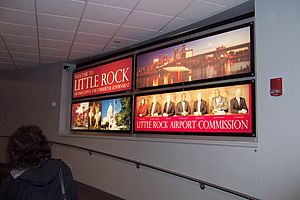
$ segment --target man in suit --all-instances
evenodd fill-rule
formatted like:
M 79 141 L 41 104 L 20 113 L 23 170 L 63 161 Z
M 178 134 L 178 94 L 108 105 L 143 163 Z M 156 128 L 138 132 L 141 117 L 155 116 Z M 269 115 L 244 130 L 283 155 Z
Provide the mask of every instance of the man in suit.
M 193 112 L 195 116 L 204 115 L 202 114 L 207 114 L 207 107 L 206 100 L 205 102 L 202 98 L 202 96 L 201 92 L 198 92 L 197 96 L 197 100 L 195 101 L 194 102 Z
M 160 103 L 156 101 L 156 97 L 154 94 L 153 99 L 153 100 L 151 104 L 150 111 L 151 112 L 149 112 L 151 116 L 159 116 L 161 113 L 161 107 Z
M 230 100 L 230 107 L 231 113 L 238 114 L 244 114 L 248 113 L 248 109 L 246 103 L 245 98 L 241 97 L 242 93 L 240 89 L 237 89 L 235 93 L 235 97 Z
M 182 93 L 181 96 L 181 101 L 176 104 L 176 115 L 187 116 L 185 115 L 191 114 L 191 110 L 189 104 L 185 99 L 186 98 L 186 94 L 184 93 Z
M 166 97 L 166 101 L 164 105 L 163 112 L 163 116 L 171 116 L 175 115 L 175 106 L 174 102 L 171 101 L 171 97 L 170 94 L 167 94 Z
M 143 97 L 142 96 L 139 107 L 138 108 L 138 113 L 137 113 L 139 117 L 143 117 L 147 115 L 148 114 L 148 110 L 147 106 L 145 102 L 145 98 Z
M 228 112 L 228 105 L 227 98 L 220 95 L 220 91 L 221 90 L 217 89 L 215 91 L 215 97 L 212 98 L 211 105 L 211 111 L 214 115 L 215 114 L 220 111 L 227 112 Z

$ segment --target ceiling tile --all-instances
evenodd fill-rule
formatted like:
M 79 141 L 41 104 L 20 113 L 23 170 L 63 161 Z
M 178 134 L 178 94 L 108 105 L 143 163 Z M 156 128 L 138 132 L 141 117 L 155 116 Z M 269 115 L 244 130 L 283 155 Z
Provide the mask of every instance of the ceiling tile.
M 0 57 L 0 63 L 13 63 L 11 58 L 9 57 Z
M 0 57 L 10 57 L 10 56 L 6 50 L 2 49 L 0 49 Z
M 61 40 L 66 41 L 73 41 L 75 35 L 75 31 L 68 31 L 55 29 L 43 28 L 39 28 L 39 34 L 40 38 L 47 39 Z
M 0 36 L 0 51 L 7 51 L 6 47 L 3 41 L 2 40 Z
M 47 48 L 40 48 L 40 54 L 43 55 L 56 56 L 61 57 L 65 57 L 65 59 L 68 55 L 69 51 L 69 49 L 63 49 Z
M 82 33 L 78 33 L 76 36 L 75 42 L 82 43 L 84 43 L 98 45 L 104 46 L 110 39 L 110 37 L 97 35 L 91 34 Z
M 40 47 L 50 48 L 65 49 L 69 49 L 71 46 L 71 42 L 69 41 L 56 40 L 46 39 L 42 39 L 41 37 L 40 42 Z
M 21 58 L 25 59 L 34 60 L 39 58 L 38 55 L 39 54 L 25 53 L 19 52 L 15 52 L 11 51 L 10 54 L 12 55 L 13 59 L 17 58 Z
M 118 49 L 117 47 L 108 46 L 104 49 L 103 49 L 101 53 L 106 53 L 114 51 Z
M 24 69 L 29 68 L 36 67 L 36 65 L 28 64 L 18 64 L 17 67 L 19 69 Z
M 208 0 L 206 1 L 205 2 L 218 5 L 222 5 L 228 7 L 230 7 L 238 5 L 248 1 L 250 0 Z
M 79 21 L 79 19 L 75 18 L 66 17 L 53 15 L 43 14 L 38 14 L 38 19 L 39 27 L 49 28 L 56 29 L 60 29 L 64 30 L 75 31 L 77 28 Z
M 37 46 L 32 46 L 22 45 L 8 44 L 7 46 L 9 50 L 10 51 L 19 52 L 30 53 L 34 53 L 38 54 L 38 50 Z
M 18 0 L 1 0 L 0 3 L 0 7 L 5 7 L 9 8 L 22 10 L 34 12 L 35 11 L 34 0 L 20 0 L 22 1 Z
M 175 16 L 178 14 L 194 0 L 182 0 L 174 2 L 174 0 L 141 0 L 137 7 L 136 6 L 136 10 L 154 13 L 162 14 L 171 16 Z
M 76 51 L 72 51 L 70 57 L 70 59 L 74 60 L 77 59 L 85 58 L 90 57 L 96 55 L 96 54 L 85 52 Z
M 125 0 L 127 1 L 123 0 L 88 0 L 88 2 L 100 4 L 112 6 L 118 7 L 131 9 L 135 7 L 135 6 L 139 0 Z
M 108 45 L 108 47 L 121 48 L 135 44 L 139 42 L 139 40 L 128 39 L 124 38 L 114 37 L 110 42 Z
M 179 17 L 192 20 L 201 20 L 208 17 L 213 15 L 216 14 L 225 8 L 225 6 L 221 5 L 214 4 L 202 1 L 194 1 L 193 3 L 177 16 Z
M 136 40 L 143 41 L 150 38 L 151 37 L 156 34 L 157 31 L 153 30 L 148 30 L 135 27 L 125 26 L 123 26 L 118 32 L 116 35 L 116 37 L 132 39 Z
M 46 65 L 55 63 L 57 62 L 46 60 L 41 60 L 41 65 Z
M 16 35 L 26 36 L 33 37 L 37 37 L 37 34 L 36 27 L 32 26 L 20 25 L 16 24 L 6 23 L 0 22 L 0 33 Z
M 159 30 L 169 22 L 173 17 L 169 16 L 151 13 L 144 12 L 140 11 L 134 11 L 125 22 L 125 25 L 143 28 L 148 29 Z
M 168 32 L 162 31 L 160 31 L 156 33 L 155 37 L 157 37 L 167 33 Z
M 72 49 L 72 51 L 80 51 L 93 53 L 97 54 L 95 53 L 100 53 L 104 46 L 105 45 L 93 45 L 82 43 L 74 43 Z
M 15 10 L 0 8 L 0 22 L 5 22 L 10 23 L 27 25 L 34 26 L 36 25 L 36 19 L 34 13 L 25 11 Z
M 163 28 L 162 31 L 166 32 L 164 33 L 168 32 L 178 29 L 191 24 L 195 22 L 194 20 L 185 19 L 177 17 L 175 17 L 172 21 Z
M 3 45 L 4 44 L 4 40 L 3 42 L 2 37 L 0 37 L 0 45 Z
M 57 62 L 62 62 L 68 60 L 64 57 L 55 56 L 45 55 L 41 55 L 41 62 L 47 62 L 45 61 L 50 62 L 54 62 L 52 63 Z
M 80 18 L 81 15 L 85 4 L 84 1 L 79 1 L 61 0 L 37 0 L 37 9 L 38 13 L 43 13 L 47 14 L 64 16 L 78 18 Z
M 122 24 L 130 12 L 131 10 L 123 8 L 120 8 L 102 5 L 88 3 L 83 16 L 83 19 L 93 20 L 103 22 L 114 23 L 118 24 Z
M 1 63 L 0 61 L 0 71 L 13 70 L 17 69 L 16 68 L 14 64 L 12 63 Z
M 79 32 L 86 33 L 96 34 L 99 35 L 112 36 L 118 30 L 119 26 L 118 24 L 105 23 L 101 22 L 86 20 L 82 20 L 79 28 Z
M 20 36 L 14 35 L 2 34 L 3 37 L 5 42 L 7 43 L 5 44 L 17 44 L 22 45 L 37 46 L 38 44 L 37 38 L 27 37 Z
M 39 65 L 39 61 L 37 59 L 35 60 L 24 59 L 18 58 L 14 58 L 14 62 L 15 62 L 17 66 L 20 65 L 30 65 L 32 66 Z

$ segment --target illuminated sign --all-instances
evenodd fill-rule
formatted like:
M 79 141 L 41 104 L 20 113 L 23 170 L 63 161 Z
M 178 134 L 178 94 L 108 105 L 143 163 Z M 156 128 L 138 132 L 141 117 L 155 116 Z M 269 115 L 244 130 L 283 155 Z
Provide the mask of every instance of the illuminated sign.
M 132 88 L 132 57 L 120 60 L 103 65 L 92 68 L 86 70 L 75 72 L 73 78 L 73 98 L 85 97 L 97 95 L 107 93 L 111 93 L 129 90 Z

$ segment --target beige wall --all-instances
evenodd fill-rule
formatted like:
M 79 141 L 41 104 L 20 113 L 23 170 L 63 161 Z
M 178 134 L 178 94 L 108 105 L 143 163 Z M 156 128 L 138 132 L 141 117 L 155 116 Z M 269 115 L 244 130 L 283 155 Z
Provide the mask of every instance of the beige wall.
M 57 133 L 58 131 L 60 108 L 61 77 L 61 66 L 57 65 L 45 67 L 3 72 L 0 73 L 0 92 L 1 96 L 0 101 L 1 108 L 0 121 L 0 135 L 11 135 L 17 127 L 26 124 L 35 124 L 39 126 L 44 130 L 46 134 Z M 51 105 L 52 101 L 57 103 L 56 108 Z
M 60 142 L 68 143 L 89 148 L 132 159 L 163 168 L 181 173 L 226 187 L 255 196 L 257 191 L 256 166 L 257 154 L 255 151 L 256 147 L 249 143 L 212 141 L 208 141 L 173 139 L 110 137 L 76 137 L 67 136 L 58 138 Z M 157 199 L 188 200 L 199 199 L 230 200 L 238 198 L 210 188 L 204 191 L 201 190 L 198 184 L 186 180 L 149 169 L 145 167 L 138 169 L 132 164 L 103 156 L 95 155 L 90 156 L 88 152 L 54 145 L 57 154 L 55 155 L 64 159 L 67 164 L 71 166 L 75 179 L 126 199 L 135 200 L 144 199 L 148 200 Z
M 299 49 L 300 43 L 299 37 L 300 33 L 300 0 L 289 0 L 285 1 L 275 0 L 256 0 L 256 51 L 257 73 L 257 109 L 258 113 L 257 118 L 257 122 L 259 147 L 258 151 L 259 185 L 259 192 L 261 199 L 268 200 L 281 200 L 283 199 L 296 200 L 300 199 L 300 192 L 299 188 L 300 182 L 300 166 L 299 151 L 300 153 L 299 114 L 300 110 L 298 104 L 300 97 L 299 93 L 300 83 L 299 75 L 300 71 Z M 274 97 L 270 96 L 269 92 L 270 78 L 283 77 L 283 95 L 279 97 Z
M 64 100 L 70 98 L 71 82 L 71 75 L 62 71 L 61 111 L 60 120 L 66 123 L 61 123 L 60 129 L 60 135 L 54 134 L 50 136 L 52 140 L 84 147 L 128 158 L 184 174 L 255 196 L 257 195 L 257 155 L 256 151 L 257 145 L 252 138 L 245 138 L 239 139 L 235 138 L 184 136 L 174 136 L 134 135 L 102 136 L 100 132 L 97 136 L 92 136 L 88 133 L 80 132 L 80 135 L 70 133 L 67 121 L 69 117 L 70 101 L 67 104 Z M 76 149 L 54 145 L 54 156 L 62 158 L 72 169 L 75 179 L 126 199 L 135 200 L 171 199 L 174 200 L 188 199 L 192 200 L 198 198 L 219 200 L 230 199 L 240 199 L 238 198 L 210 188 L 204 191 L 201 190 L 198 184 L 162 173 L 143 167 L 136 169 L 135 165 L 122 161 L 103 156 L 95 155 L 90 156 L 87 152 Z

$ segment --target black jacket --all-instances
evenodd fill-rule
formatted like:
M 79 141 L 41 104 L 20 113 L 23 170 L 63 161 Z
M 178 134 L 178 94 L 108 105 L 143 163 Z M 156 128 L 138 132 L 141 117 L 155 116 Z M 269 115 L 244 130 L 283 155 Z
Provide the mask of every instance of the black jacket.
M 40 166 L 35 168 L 30 168 L 17 178 L 13 178 L 11 174 L 4 178 L 1 184 L 0 191 L 0 200 L 62 200 L 62 195 L 59 177 L 59 169 L 63 170 L 62 171 L 64 182 L 66 192 L 67 200 L 78 200 L 78 199 L 73 179 L 71 172 L 69 168 L 63 161 L 55 159 L 49 159 Z

